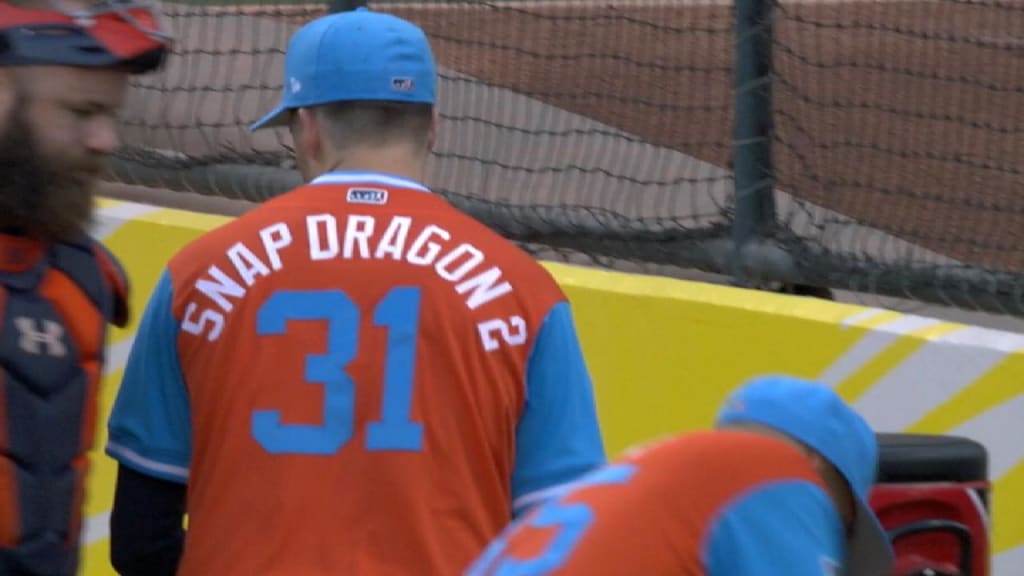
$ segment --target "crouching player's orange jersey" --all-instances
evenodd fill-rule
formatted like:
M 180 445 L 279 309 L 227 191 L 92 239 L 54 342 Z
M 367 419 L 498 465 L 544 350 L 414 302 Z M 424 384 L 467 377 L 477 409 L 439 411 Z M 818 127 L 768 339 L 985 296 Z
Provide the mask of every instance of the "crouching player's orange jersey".
M 335 172 L 273 200 L 199 239 L 176 256 L 156 288 L 139 331 L 110 423 L 109 454 L 135 471 L 188 484 L 189 525 L 179 575 L 339 575 L 458 574 L 512 518 L 516 500 L 574 478 L 605 461 L 591 390 L 566 299 L 549 274 L 528 255 L 415 182 L 383 174 Z
M 544 501 L 508 527 L 464 574 L 471 576 L 835 576 L 844 558 L 843 524 L 810 460 L 794 446 L 775 438 L 740 431 L 716 431 L 692 434 L 656 444 L 543 495 Z

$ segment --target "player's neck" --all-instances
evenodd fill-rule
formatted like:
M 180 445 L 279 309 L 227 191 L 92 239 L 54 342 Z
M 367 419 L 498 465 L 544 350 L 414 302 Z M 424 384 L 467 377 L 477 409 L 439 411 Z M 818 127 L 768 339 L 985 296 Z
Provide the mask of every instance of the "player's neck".
M 329 161 L 324 163 L 325 168 L 321 173 L 340 171 L 378 172 L 405 178 L 417 182 L 424 182 L 425 159 L 405 148 L 395 148 L 382 148 L 351 150 L 347 150 L 336 155 Z

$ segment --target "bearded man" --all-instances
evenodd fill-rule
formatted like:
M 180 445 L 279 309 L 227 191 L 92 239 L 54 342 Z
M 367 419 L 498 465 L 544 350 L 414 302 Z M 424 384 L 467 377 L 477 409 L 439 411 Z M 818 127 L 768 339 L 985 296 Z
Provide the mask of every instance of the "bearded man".
M 93 443 L 98 385 L 102 374 L 107 324 L 127 325 L 128 281 L 116 258 L 88 235 L 95 186 L 107 158 L 118 145 L 116 117 L 127 91 L 129 76 L 158 70 L 168 49 L 169 36 L 160 30 L 154 13 L 147 6 L 116 1 L 0 0 L 0 574 L 19 576 L 71 576 L 77 572 L 81 514 L 89 451 Z

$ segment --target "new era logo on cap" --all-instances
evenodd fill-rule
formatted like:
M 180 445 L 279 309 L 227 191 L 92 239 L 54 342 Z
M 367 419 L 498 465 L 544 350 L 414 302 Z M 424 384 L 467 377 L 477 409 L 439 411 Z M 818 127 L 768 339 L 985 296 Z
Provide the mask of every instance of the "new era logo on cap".
M 841 568 L 840 564 L 831 558 L 823 556 L 819 557 L 822 571 L 822 576 L 841 576 Z

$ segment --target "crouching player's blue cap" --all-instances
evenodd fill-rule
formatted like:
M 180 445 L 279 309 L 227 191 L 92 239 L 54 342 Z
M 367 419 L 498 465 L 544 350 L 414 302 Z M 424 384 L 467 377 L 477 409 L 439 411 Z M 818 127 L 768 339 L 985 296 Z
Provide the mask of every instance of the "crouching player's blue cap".
M 866 422 L 832 390 L 826 386 L 790 377 L 777 376 L 755 379 L 734 393 L 718 416 L 716 425 L 754 423 L 776 430 L 808 446 L 834 465 L 847 481 L 856 500 L 856 520 L 848 539 L 845 573 L 849 576 L 883 576 L 890 573 L 893 555 L 888 537 L 867 502 L 870 491 L 876 480 L 878 461 L 878 448 L 876 435 Z
M 283 92 L 279 105 L 263 118 L 251 126 L 251 130 L 287 124 L 290 110 L 346 101 L 388 101 L 433 104 L 436 100 L 437 76 L 435 60 L 428 40 L 422 29 L 410 22 L 392 15 L 360 8 L 318 18 L 299 29 L 290 41 L 285 58 Z

